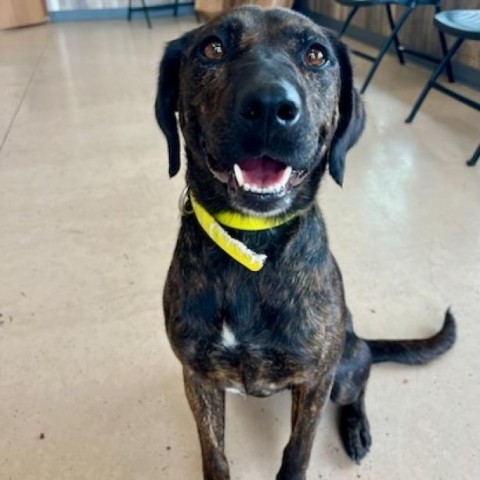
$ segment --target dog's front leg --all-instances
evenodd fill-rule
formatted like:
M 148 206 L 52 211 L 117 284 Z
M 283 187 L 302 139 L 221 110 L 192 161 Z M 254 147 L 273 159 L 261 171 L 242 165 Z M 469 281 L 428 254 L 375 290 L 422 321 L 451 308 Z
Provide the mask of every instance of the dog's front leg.
M 217 388 L 212 384 L 198 379 L 186 367 L 184 370 L 184 379 L 186 395 L 190 406 L 196 421 L 201 445 L 204 480 L 230 480 L 229 467 L 224 452 L 224 428 L 225 406 L 225 395 L 224 391 Z
M 308 383 L 292 386 L 292 429 L 290 438 L 283 454 L 282 466 L 277 476 L 277 480 L 305 480 L 310 457 L 311 450 L 321 413 L 324 406 L 329 397 L 333 381 L 333 374 L 328 374 L 318 379 L 316 383 Z

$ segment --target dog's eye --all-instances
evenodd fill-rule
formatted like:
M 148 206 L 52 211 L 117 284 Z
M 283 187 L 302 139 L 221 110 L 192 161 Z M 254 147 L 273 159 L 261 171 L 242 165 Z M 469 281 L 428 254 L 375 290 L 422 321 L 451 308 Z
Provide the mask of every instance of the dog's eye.
M 307 65 L 315 67 L 320 67 L 326 63 L 326 58 L 322 49 L 318 45 L 314 45 L 309 47 L 305 54 L 305 61 Z
M 203 50 L 203 53 L 205 57 L 211 60 L 219 60 L 224 57 L 226 53 L 224 48 L 222 44 L 219 40 L 212 40 L 207 42 Z

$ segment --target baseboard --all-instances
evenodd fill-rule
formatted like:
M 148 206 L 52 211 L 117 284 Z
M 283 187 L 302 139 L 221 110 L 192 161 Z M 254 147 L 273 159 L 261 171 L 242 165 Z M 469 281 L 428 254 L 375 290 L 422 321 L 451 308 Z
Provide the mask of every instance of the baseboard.
M 128 8 L 116 8 L 112 9 L 85 9 L 69 10 L 54 12 L 49 12 L 49 17 L 52 22 L 77 21 L 94 21 L 98 20 L 127 19 Z M 173 6 L 157 6 L 159 7 L 149 8 L 148 12 L 150 17 L 172 16 L 173 12 Z M 180 15 L 194 14 L 194 9 L 192 5 L 183 5 L 179 4 L 178 13 Z M 143 9 L 134 9 L 133 11 L 132 20 L 139 19 L 145 19 Z
M 480 90 L 480 70 L 452 61 L 454 69 L 455 79 L 477 90 Z M 358 41 L 377 48 L 385 42 L 386 38 L 353 25 L 348 27 L 348 35 Z M 309 10 L 306 14 L 320 25 L 338 32 L 343 22 Z M 432 63 L 426 61 L 416 57 L 411 56 L 407 56 L 408 61 L 422 65 L 432 69 Z

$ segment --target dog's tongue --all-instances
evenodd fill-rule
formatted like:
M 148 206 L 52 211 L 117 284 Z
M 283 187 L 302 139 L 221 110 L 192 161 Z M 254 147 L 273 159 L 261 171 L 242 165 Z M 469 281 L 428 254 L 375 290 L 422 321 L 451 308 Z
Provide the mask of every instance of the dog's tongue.
M 258 158 L 250 158 L 243 161 L 238 165 L 242 171 L 245 183 L 258 187 L 266 188 L 277 185 L 282 181 L 284 172 L 286 167 L 282 164 L 274 160 L 267 157 L 260 157 Z

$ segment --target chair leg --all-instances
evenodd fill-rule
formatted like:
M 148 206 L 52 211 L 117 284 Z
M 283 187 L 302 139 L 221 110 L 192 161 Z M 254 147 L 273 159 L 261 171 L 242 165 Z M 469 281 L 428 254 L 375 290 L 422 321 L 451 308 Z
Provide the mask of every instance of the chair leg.
M 418 98 L 405 122 L 407 123 L 411 123 L 426 97 L 430 90 L 445 67 L 450 60 L 460 47 L 464 40 L 465 39 L 459 38 L 455 42 L 451 48 L 432 74 Z
M 179 4 L 179 0 L 175 0 L 174 9 L 174 16 L 177 17 L 178 15 Z
M 405 61 L 402 49 L 402 45 L 401 45 L 397 35 L 395 35 L 394 38 L 394 42 L 397 55 L 399 61 L 401 65 L 405 65 Z M 388 4 L 385 4 L 387 15 L 391 31 L 393 31 L 395 27 L 395 25 L 391 8 L 391 5 L 387 3 Z
M 480 145 L 478 145 L 476 150 L 471 158 L 465 163 L 469 166 L 475 166 L 480 156 Z
M 127 15 L 127 19 L 130 23 L 131 20 L 132 14 L 132 0 L 129 0 L 128 7 Z
M 343 36 L 360 7 L 359 8 L 358 6 L 351 9 L 339 33 L 338 34 L 338 38 L 340 38 Z
M 147 6 L 146 5 L 145 0 L 141 0 L 142 5 L 146 20 L 148 27 L 149 28 L 151 29 L 152 27 L 149 15 Z
M 438 30 L 439 37 L 442 53 L 444 57 L 446 56 L 448 52 L 448 48 L 446 38 L 444 33 L 440 30 Z M 453 68 L 450 61 L 448 61 L 446 68 L 447 77 L 449 81 L 449 82 L 454 83 L 455 81 L 453 70 Z M 441 7 L 439 3 L 435 5 L 435 13 L 437 14 L 441 12 Z
M 414 4 L 405 8 L 405 10 L 396 25 L 391 34 L 386 41 L 383 46 L 381 50 L 378 54 L 373 64 L 368 73 L 366 78 L 360 91 L 363 94 L 366 90 L 374 75 L 381 61 L 387 52 L 394 40 L 396 36 L 408 18 L 415 8 Z
M 439 36 L 441 48 L 442 52 L 444 56 L 448 53 L 448 49 L 446 40 L 445 35 L 442 31 L 439 31 Z M 447 79 L 448 77 L 449 82 L 454 83 L 455 81 L 454 73 L 453 72 L 453 68 L 450 61 L 448 61 L 446 67 Z

